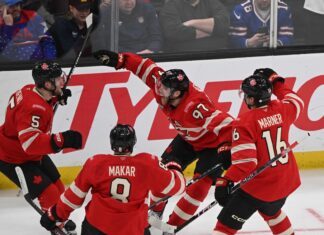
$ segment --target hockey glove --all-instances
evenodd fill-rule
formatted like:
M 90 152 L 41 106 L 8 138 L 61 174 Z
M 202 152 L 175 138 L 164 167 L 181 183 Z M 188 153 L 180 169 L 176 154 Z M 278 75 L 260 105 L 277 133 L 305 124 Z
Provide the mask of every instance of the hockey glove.
M 225 178 L 221 177 L 219 178 L 217 178 L 215 186 L 216 186 L 215 191 L 215 198 L 218 203 L 223 207 L 226 205 L 230 198 L 231 194 L 231 190 L 234 184 L 233 182 Z
M 278 81 L 284 83 L 284 78 L 283 78 L 276 73 L 275 71 L 270 68 L 259 68 L 261 69 L 257 69 L 254 71 L 254 75 L 259 74 L 260 74 L 268 78 L 269 81 L 273 84 Z
M 122 68 L 123 67 L 125 62 L 123 54 L 119 53 L 120 54 L 111 51 L 105 50 L 100 50 L 93 53 L 93 56 L 98 60 L 104 65 L 118 69 Z
M 56 209 L 56 205 L 52 206 L 54 207 L 48 208 L 50 209 L 41 216 L 40 223 L 45 229 L 49 230 L 53 230 L 55 228 L 56 224 L 56 222 L 62 222 L 62 220 L 57 216 Z
M 58 96 L 58 101 L 60 105 L 66 105 L 67 103 L 68 96 L 69 97 L 73 96 L 72 95 L 71 90 L 69 89 L 64 88 L 63 90 L 62 88 L 62 95 Z
M 218 162 L 222 163 L 222 167 L 225 171 L 226 170 L 231 166 L 231 146 L 228 144 L 224 144 L 217 149 L 218 155 L 217 160 L 218 158 Z
M 59 152 L 60 151 L 64 148 L 69 148 L 80 149 L 82 146 L 82 136 L 80 132 L 71 130 L 67 130 L 69 131 L 61 132 L 56 134 L 52 134 L 51 137 L 51 145 L 55 153 Z

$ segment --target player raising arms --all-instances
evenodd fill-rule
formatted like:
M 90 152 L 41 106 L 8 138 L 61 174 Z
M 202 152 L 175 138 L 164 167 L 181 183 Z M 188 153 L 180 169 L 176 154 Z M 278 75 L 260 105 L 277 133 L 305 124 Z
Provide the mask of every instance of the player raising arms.
M 245 79 L 242 83 L 242 90 L 244 94 L 244 99 L 250 111 L 243 114 L 233 123 L 232 162 L 232 166 L 229 168 L 224 177 L 218 178 L 216 182 L 215 197 L 219 204 L 224 206 L 218 217 L 218 221 L 215 228 L 214 235 L 233 234 L 240 230 L 247 219 L 248 219 L 257 211 L 268 224 L 273 234 L 285 234 L 289 235 L 294 234 L 290 221 L 286 214 L 281 210 L 287 198 L 300 184 L 300 178 L 296 161 L 291 151 L 285 156 L 276 161 L 270 167 L 243 186 L 229 198 L 229 188 L 233 186 L 233 182 L 238 182 L 247 176 L 253 171 L 266 163 L 273 158 L 289 145 L 288 138 L 290 127 L 298 117 L 303 108 L 303 101 L 289 88 L 284 83 L 284 79 L 276 74 L 272 69 L 267 68 L 265 69 L 257 69 L 253 75 Z M 276 95 L 278 99 L 271 101 L 272 92 Z
M 181 172 L 181 168 L 171 162 L 166 165 L 162 164 L 156 156 L 146 153 L 141 153 L 131 156 L 136 140 L 135 130 L 129 125 L 118 124 L 110 131 L 110 143 L 115 155 L 105 154 L 95 155 L 87 160 L 78 176 L 61 197 L 57 204 L 50 209 L 47 214 L 44 214 L 41 219 L 41 224 L 49 230 L 54 228 L 56 221 L 63 221 L 67 219 L 72 211 L 82 205 L 85 199 L 87 193 L 92 187 L 92 198 L 86 207 L 86 215 L 82 225 L 82 235 L 102 235 L 106 234 L 117 235 L 144 235 L 144 229 L 148 226 L 148 199 L 149 191 L 162 193 L 165 195 L 174 195 L 181 194 L 185 188 L 185 180 Z M 149 234 L 148 230 L 145 234 Z
M 4 124 L 0 126 L 0 171 L 18 186 L 20 186 L 18 178 L 15 172 L 15 167 L 20 166 L 25 176 L 30 195 L 33 199 L 38 198 L 41 208 L 45 211 L 57 202 L 59 196 L 64 190 L 64 185 L 60 179 L 60 175 L 56 167 L 47 154 L 56 153 L 65 148 L 69 148 L 80 149 L 82 145 L 82 137 L 79 132 L 71 130 L 55 134 L 51 134 L 53 118 L 53 106 L 58 102 L 63 105 L 66 104 L 67 100 L 71 93 L 69 89 L 61 89 L 64 85 L 64 73 L 58 63 L 52 62 L 37 62 L 32 71 L 32 75 L 36 85 L 27 85 L 13 94 L 10 98 L 6 113 Z
M 128 53 L 117 53 L 109 51 L 98 51 L 93 54 L 103 65 L 111 66 L 120 69 L 124 68 L 129 70 L 138 76 L 153 92 L 155 98 L 160 107 L 178 133 L 161 157 L 163 163 L 173 162 L 183 169 L 198 158 L 194 174 L 195 178 L 218 163 L 222 162 L 226 162 L 226 166 L 230 161 L 230 151 L 226 148 L 219 148 L 225 145 L 229 145 L 231 141 L 231 123 L 233 119 L 230 115 L 219 110 L 204 92 L 200 90 L 190 82 L 183 70 L 179 69 L 173 69 L 166 71 L 159 67 L 150 59 L 144 59 L 136 54 Z M 170 215 L 168 223 L 174 225 L 180 225 L 191 217 L 205 198 L 215 178 L 221 174 L 223 170 L 219 170 L 193 184 L 186 189 L 186 192 L 177 204 L 172 214 Z M 162 215 L 166 202 L 158 204 L 153 210 L 160 215 Z M 163 195 L 153 193 L 152 197 L 153 203 L 164 196 Z M 218 153 L 218 149 L 227 149 L 221 153 Z

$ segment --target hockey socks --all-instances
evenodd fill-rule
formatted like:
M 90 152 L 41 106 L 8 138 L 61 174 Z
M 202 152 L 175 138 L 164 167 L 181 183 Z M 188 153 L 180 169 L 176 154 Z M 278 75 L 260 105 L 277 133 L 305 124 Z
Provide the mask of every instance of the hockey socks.
M 289 219 L 285 213 L 281 210 L 272 216 L 268 216 L 259 212 L 260 214 L 264 219 L 267 223 L 271 230 L 273 234 L 285 234 L 290 235 L 294 234 L 293 227 L 292 229 L 291 223 Z
M 205 177 L 193 184 L 188 187 L 184 195 L 179 201 L 175 207 L 174 211 L 172 213 L 169 218 L 168 224 L 175 225 L 177 226 L 182 224 L 193 216 L 200 205 L 206 197 L 211 186 L 213 181 L 210 177 Z M 199 175 L 199 174 L 195 174 L 194 177 L 200 176 Z

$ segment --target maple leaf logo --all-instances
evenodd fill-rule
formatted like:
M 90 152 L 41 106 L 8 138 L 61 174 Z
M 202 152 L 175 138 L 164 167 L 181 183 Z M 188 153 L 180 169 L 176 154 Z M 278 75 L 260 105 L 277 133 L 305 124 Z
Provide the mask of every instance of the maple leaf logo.
M 42 182 L 42 177 L 40 176 L 34 176 L 33 179 L 33 183 L 38 185 L 39 184 Z
M 41 66 L 42 70 L 48 70 L 49 68 L 49 67 L 47 63 L 43 63 Z

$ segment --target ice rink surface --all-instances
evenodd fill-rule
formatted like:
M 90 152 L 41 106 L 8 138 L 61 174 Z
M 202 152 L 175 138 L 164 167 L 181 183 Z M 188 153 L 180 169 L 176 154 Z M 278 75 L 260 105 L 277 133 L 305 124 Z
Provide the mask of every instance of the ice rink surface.
M 315 235 L 324 234 L 324 169 L 318 170 L 307 170 L 301 171 L 302 181 L 301 187 L 289 198 L 283 209 L 290 218 L 297 235 Z M 27 203 L 22 196 L 16 197 L 17 190 L 9 190 L 5 191 L 0 191 L 0 235 L 7 235 L 13 234 L 18 235 L 43 235 L 50 234 L 39 225 L 39 216 Z M 200 217 L 178 233 L 180 235 L 210 235 L 215 224 L 217 216 L 220 210 L 220 206 L 216 206 Z M 239 234 L 251 234 L 262 235 L 271 234 L 266 223 L 262 220 L 258 214 L 256 214 L 248 220 Z M 77 223 L 78 229 L 77 231 L 80 232 L 80 226 L 84 216 L 84 210 L 81 208 L 73 212 L 71 218 Z M 176 199 L 171 199 L 167 207 L 164 218 L 164 221 L 175 205 Z M 201 207 L 205 206 L 213 200 L 213 188 L 212 188 L 206 201 Z M 159 235 L 162 233 L 157 230 L 152 230 L 152 235 Z

